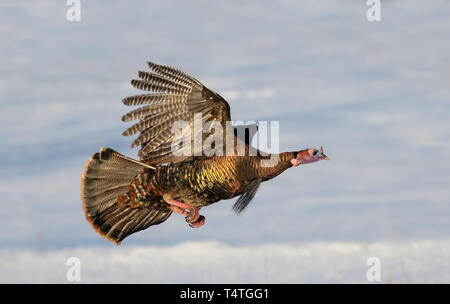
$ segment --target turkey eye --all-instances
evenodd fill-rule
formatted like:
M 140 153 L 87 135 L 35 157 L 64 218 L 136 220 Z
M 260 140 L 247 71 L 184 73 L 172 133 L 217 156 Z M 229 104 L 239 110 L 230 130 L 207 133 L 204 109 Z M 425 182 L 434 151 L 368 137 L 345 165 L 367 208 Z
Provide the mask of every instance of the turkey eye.
M 318 151 L 316 149 L 313 153 L 314 156 L 317 155 Z

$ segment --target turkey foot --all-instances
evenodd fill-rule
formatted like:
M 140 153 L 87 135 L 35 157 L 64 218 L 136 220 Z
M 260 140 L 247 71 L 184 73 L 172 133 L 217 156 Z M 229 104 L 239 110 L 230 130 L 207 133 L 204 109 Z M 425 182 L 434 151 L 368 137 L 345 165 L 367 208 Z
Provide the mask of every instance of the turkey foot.
M 193 222 L 194 223 L 189 223 L 189 226 L 192 228 L 197 228 L 203 225 L 204 225 L 205 221 L 205 217 L 202 215 L 200 215 L 197 221 Z
M 186 220 L 189 224 L 190 227 L 195 228 L 199 227 L 203 225 L 205 221 L 205 217 L 200 215 L 199 213 L 199 209 L 197 207 L 177 201 L 173 199 L 171 199 L 166 201 L 170 206 L 171 210 L 184 216 L 186 216 Z

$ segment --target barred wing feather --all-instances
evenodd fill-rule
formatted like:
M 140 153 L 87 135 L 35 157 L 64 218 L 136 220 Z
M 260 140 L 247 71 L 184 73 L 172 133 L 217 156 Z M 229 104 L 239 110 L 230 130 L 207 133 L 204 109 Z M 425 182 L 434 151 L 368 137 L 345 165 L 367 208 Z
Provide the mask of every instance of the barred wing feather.
M 221 96 L 207 88 L 196 79 L 176 69 L 170 67 L 148 62 L 149 68 L 154 72 L 138 71 L 139 80 L 132 80 L 130 84 L 139 89 L 153 93 L 131 96 L 122 100 L 124 104 L 130 106 L 143 106 L 126 114 L 122 117 L 123 121 L 140 120 L 123 132 L 124 137 L 139 133 L 138 137 L 132 142 L 132 147 L 141 146 L 138 154 L 142 162 L 153 164 L 158 164 L 181 161 L 191 156 L 179 157 L 172 156 L 170 145 L 174 139 L 179 138 L 180 133 L 171 133 L 172 125 L 178 121 L 186 121 L 193 131 L 194 113 L 201 113 L 203 118 L 202 125 L 210 121 L 218 121 L 225 130 L 226 122 L 230 120 L 230 106 Z M 185 142 L 189 142 L 194 146 L 194 138 L 199 138 L 198 134 L 190 134 L 188 138 L 184 138 Z M 207 135 L 198 129 L 203 141 Z

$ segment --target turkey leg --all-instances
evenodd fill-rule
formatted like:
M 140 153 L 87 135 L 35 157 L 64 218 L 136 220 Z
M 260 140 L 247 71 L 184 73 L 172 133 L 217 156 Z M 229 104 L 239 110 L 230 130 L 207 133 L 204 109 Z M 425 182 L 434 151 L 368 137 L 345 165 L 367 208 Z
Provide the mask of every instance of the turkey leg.
M 202 226 L 205 222 L 205 217 L 199 214 L 199 210 L 197 207 L 177 201 L 173 199 L 166 200 L 166 202 L 170 205 L 170 209 L 174 212 L 178 213 L 184 216 L 186 216 L 186 220 L 189 224 L 190 227 L 195 228 Z

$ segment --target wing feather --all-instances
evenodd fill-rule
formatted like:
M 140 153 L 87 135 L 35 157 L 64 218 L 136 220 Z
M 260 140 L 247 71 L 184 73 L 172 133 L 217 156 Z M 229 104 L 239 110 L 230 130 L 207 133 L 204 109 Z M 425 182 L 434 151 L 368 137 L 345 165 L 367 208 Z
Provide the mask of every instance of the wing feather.
M 185 102 L 181 101 L 169 101 L 169 102 L 146 106 L 139 108 L 128 113 L 122 117 L 122 121 L 130 121 L 138 119 L 143 119 L 150 115 L 162 113 L 169 113 L 176 109 L 183 109 L 187 110 Z
M 156 83 L 149 82 L 142 80 L 138 80 L 134 79 L 130 82 L 135 88 L 146 91 L 155 92 L 161 92 L 173 94 L 182 94 L 186 92 L 182 89 L 178 88 L 174 88 L 171 86 L 162 83 L 154 82 Z
M 187 95 L 185 94 L 181 95 L 169 94 L 144 94 L 142 95 L 137 95 L 128 97 L 123 99 L 123 103 L 126 105 L 130 105 L 131 106 L 136 105 L 149 104 L 149 105 L 153 104 L 157 104 L 163 102 L 177 102 L 182 101 L 187 99 Z
M 143 80 L 147 82 L 156 86 L 165 86 L 169 88 L 177 89 L 181 91 L 183 91 L 183 93 L 190 93 L 193 87 L 185 85 L 181 83 L 178 83 L 174 80 L 168 79 L 163 77 L 156 74 L 151 73 L 143 71 L 139 71 L 138 76 Z
M 156 137 L 161 134 L 171 134 L 171 128 L 175 121 L 184 120 L 189 118 L 188 114 L 183 115 L 178 115 L 170 119 L 164 121 L 158 124 L 153 126 L 142 132 L 138 138 L 134 140 L 131 147 L 133 148 L 139 145 L 146 143 L 151 144 L 151 148 L 156 148 L 161 142 L 157 145 L 155 138 Z M 152 140 L 152 142 L 148 141 Z
M 160 65 L 156 64 L 152 62 L 147 62 L 148 65 L 150 69 L 164 76 L 169 79 L 182 83 L 191 87 L 193 84 L 197 84 L 202 85 L 199 81 L 192 77 L 177 69 L 168 66 Z
M 182 114 L 188 112 L 183 108 L 177 108 L 179 109 L 175 109 L 171 112 L 167 113 L 164 112 L 153 115 L 152 116 L 148 116 L 148 118 L 142 120 L 138 123 L 129 128 L 122 133 L 122 135 L 127 136 L 133 135 L 134 134 L 138 132 L 142 132 L 152 127 L 152 126 L 160 124 L 175 117 L 182 118 L 181 116 Z

